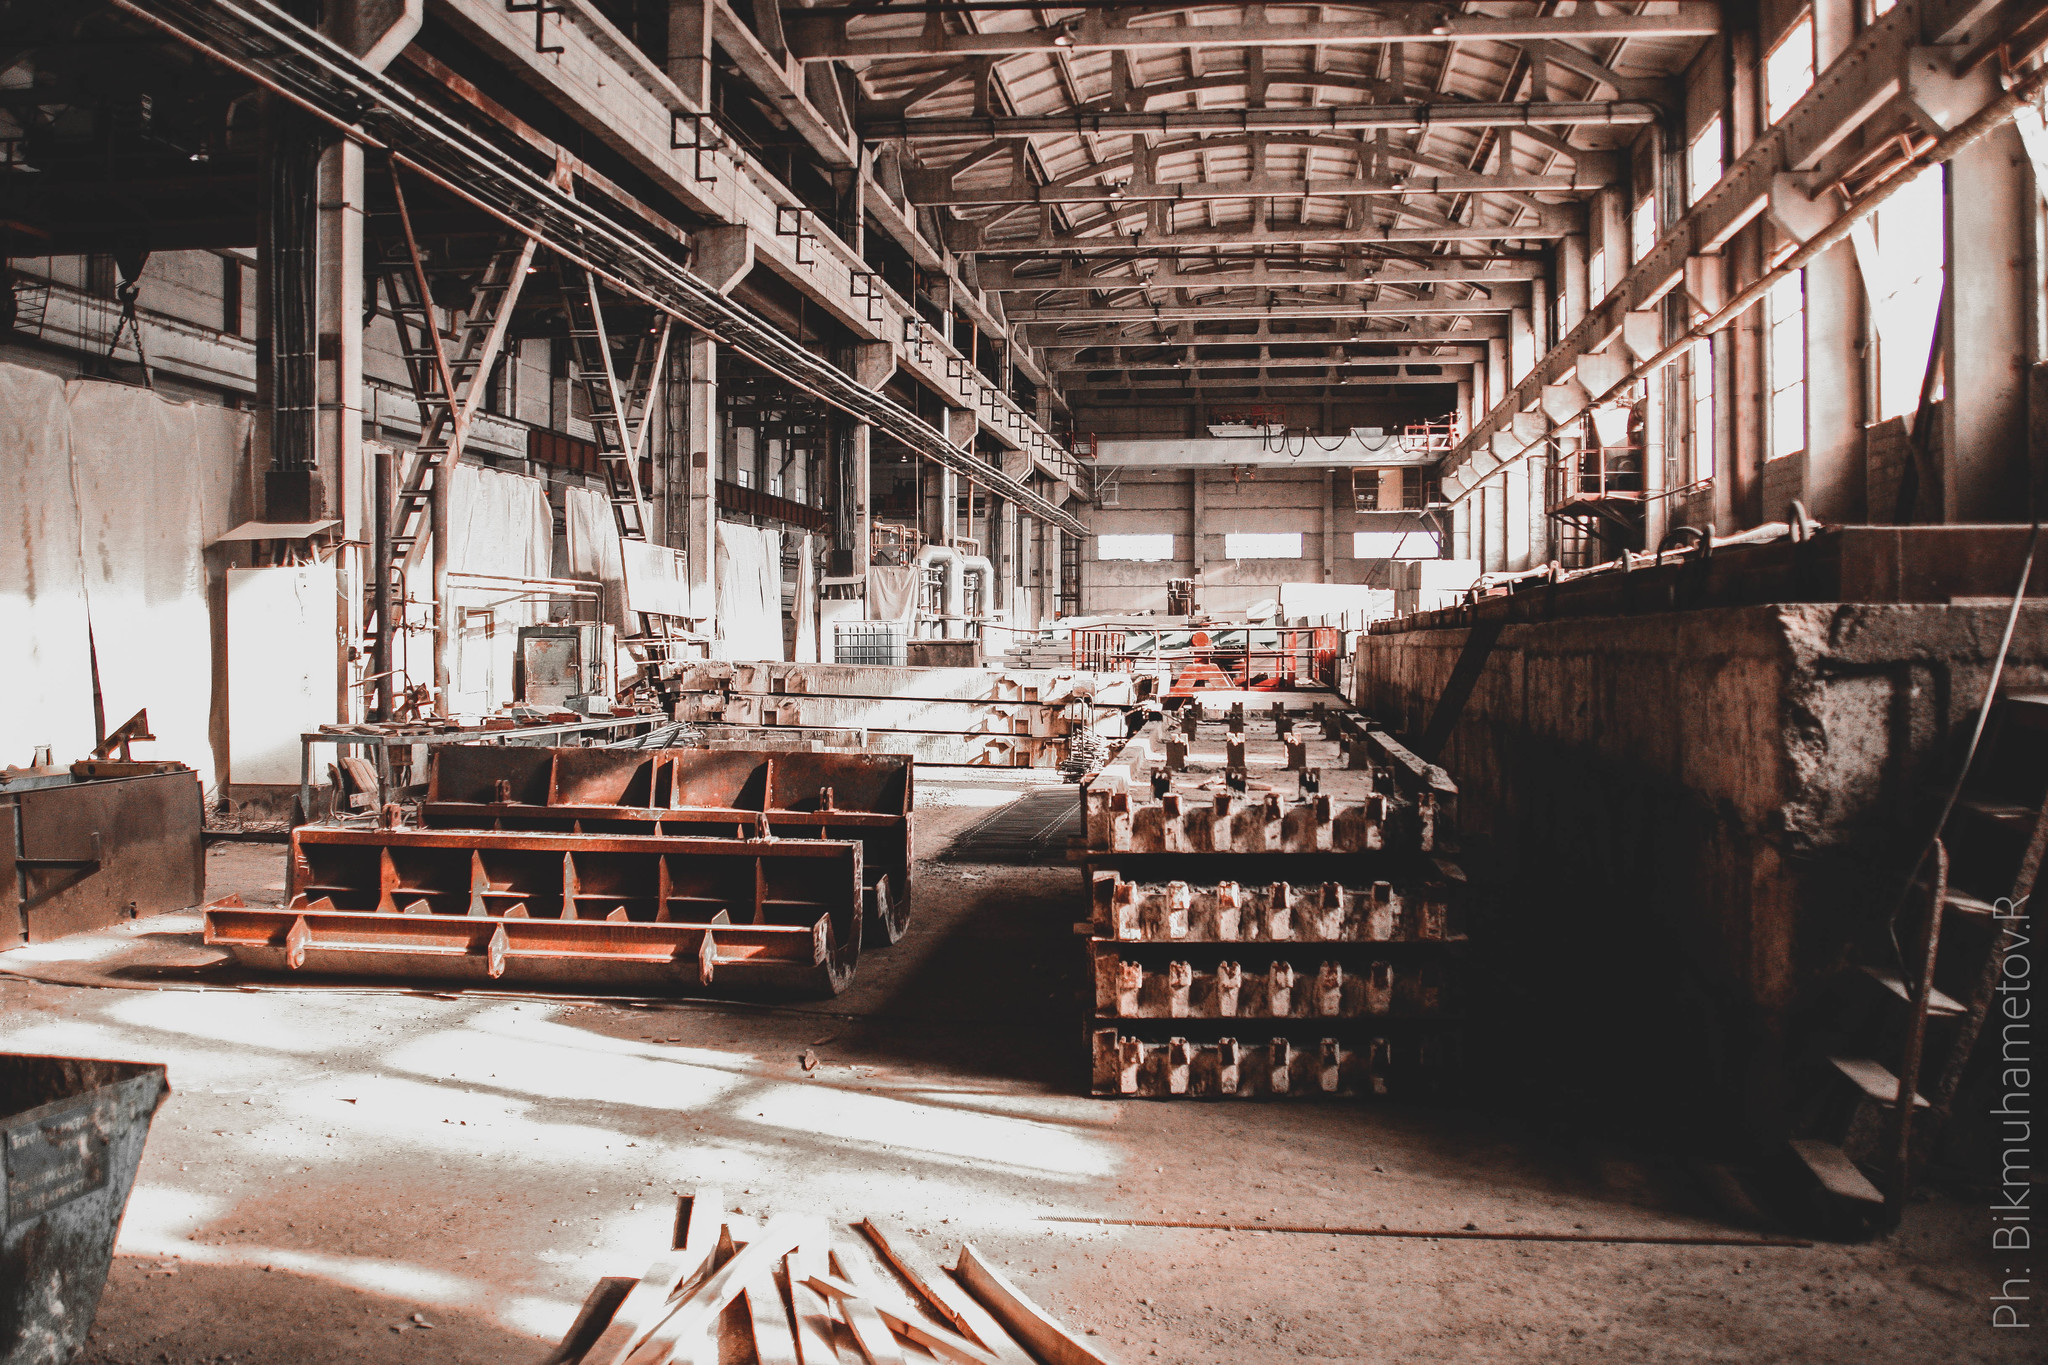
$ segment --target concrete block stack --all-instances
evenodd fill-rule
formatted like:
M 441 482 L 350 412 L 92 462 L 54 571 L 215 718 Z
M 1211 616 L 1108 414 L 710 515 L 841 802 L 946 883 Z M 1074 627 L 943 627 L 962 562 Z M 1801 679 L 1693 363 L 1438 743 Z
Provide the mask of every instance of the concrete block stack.
M 1067 671 L 709 661 L 688 668 L 674 719 L 703 727 L 709 747 L 847 749 L 907 755 L 925 764 L 1053 768 L 1067 759 L 1073 735 L 1085 731 L 1120 740 L 1127 731 L 1126 713 L 1140 704 L 1146 684 L 1123 674 Z
M 1305 713 L 1237 701 L 1218 711 L 1194 702 L 1147 725 L 1082 791 L 1089 919 L 1076 927 L 1087 941 L 1092 1091 L 1098 1095 L 1211 1097 L 1374 1096 L 1430 1089 L 1455 1061 L 1462 943 L 1461 871 L 1450 857 L 1456 788 L 1447 775 L 1332 700 Z

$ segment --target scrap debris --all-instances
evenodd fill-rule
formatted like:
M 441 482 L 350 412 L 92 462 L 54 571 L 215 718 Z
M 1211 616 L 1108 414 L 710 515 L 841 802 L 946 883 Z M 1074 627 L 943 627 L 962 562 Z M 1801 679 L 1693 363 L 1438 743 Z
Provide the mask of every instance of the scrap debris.
M 963 1245 L 955 1270 L 943 1271 L 903 1232 L 867 1218 L 857 1225 L 879 1258 L 908 1288 L 887 1282 L 853 1245 L 835 1242 L 832 1226 L 820 1215 L 785 1214 L 762 1222 L 725 1211 L 720 1190 L 680 1197 L 673 1250 L 655 1260 L 638 1280 L 608 1277 L 597 1284 L 548 1365 L 692 1365 L 751 1358 L 763 1365 L 906 1365 L 933 1360 L 965 1365 L 1109 1365 L 1107 1358 L 1032 1302 L 969 1245 Z

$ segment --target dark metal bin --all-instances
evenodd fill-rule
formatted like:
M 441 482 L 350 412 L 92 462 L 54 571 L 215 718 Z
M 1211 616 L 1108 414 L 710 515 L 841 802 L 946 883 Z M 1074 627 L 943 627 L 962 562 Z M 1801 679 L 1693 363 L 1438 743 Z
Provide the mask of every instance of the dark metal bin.
M 153 1115 L 170 1088 L 163 1065 L 0 1053 L 0 1169 L 4 1169 L 4 1199 L 0 1199 L 0 1365 L 62 1365 L 84 1344 L 107 1279 L 114 1245 Z

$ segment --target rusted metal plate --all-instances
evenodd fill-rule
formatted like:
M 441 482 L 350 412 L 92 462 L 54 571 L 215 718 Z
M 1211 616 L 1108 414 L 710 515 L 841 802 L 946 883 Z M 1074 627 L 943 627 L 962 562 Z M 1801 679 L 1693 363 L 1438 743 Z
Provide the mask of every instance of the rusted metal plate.
M 1283 1034 L 1265 1028 L 1255 1037 L 1189 1035 L 1152 1037 L 1111 1026 L 1090 1029 L 1091 1091 L 1102 1096 L 1215 1098 L 1364 1097 L 1411 1094 L 1427 1090 L 1450 1067 L 1454 1041 L 1431 1032 L 1417 1037 L 1353 1027 L 1325 1033 L 1298 1025 Z
M 907 928 L 911 887 L 914 789 L 913 764 L 899 755 L 676 749 L 641 751 L 582 748 L 549 749 L 451 745 L 436 751 L 421 823 L 428 828 L 738 838 L 767 834 L 775 838 L 851 841 L 862 845 L 868 943 L 893 944 Z
M 828 994 L 843 988 L 857 961 L 862 938 L 862 847 L 838 840 L 728 839 L 470 830 L 370 829 L 302 826 L 292 834 L 288 907 L 271 913 L 226 905 L 208 907 L 206 936 L 256 968 L 441 979 L 482 979 L 638 993 L 745 993 L 759 986 Z
M 0 942 L 42 942 L 144 916 L 190 907 L 203 899 L 202 801 L 197 773 L 184 771 L 33 787 L 0 795 L 0 806 L 12 807 L 13 829 L 5 854 L 14 874 L 5 885 L 11 912 L 0 918 Z M 0 836 L 9 833 L 9 820 L 0 817 Z
M 0 1196 L 0 1364 L 68 1361 L 84 1344 L 104 1288 L 118 1229 L 142 1154 L 151 1118 L 168 1088 L 164 1066 L 58 1057 L 0 1055 L 0 1177 L 4 1177 L 4 1196 Z
M 655 995 L 836 994 L 850 980 L 859 946 L 839 941 L 831 915 L 820 915 L 812 924 L 659 923 L 345 912 L 298 908 L 269 909 L 214 905 L 204 915 L 204 942 L 226 948 L 238 962 L 265 971 Z

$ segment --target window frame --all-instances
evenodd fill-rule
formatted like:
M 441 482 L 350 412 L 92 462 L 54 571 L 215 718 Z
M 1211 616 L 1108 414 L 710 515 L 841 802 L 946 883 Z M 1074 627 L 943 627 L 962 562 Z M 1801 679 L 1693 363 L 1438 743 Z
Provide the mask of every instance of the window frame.
M 1302 558 L 1305 544 L 1305 534 L 1299 531 L 1235 531 L 1224 533 L 1224 558 L 1232 560 L 1298 560 Z M 1242 538 L 1254 538 L 1267 539 L 1292 538 L 1293 552 L 1284 554 L 1246 553 L 1232 548 L 1232 541 Z
M 1174 532 L 1099 532 L 1094 535 L 1097 562 L 1144 563 L 1171 563 L 1176 559 L 1177 537 Z M 1165 542 L 1165 554 L 1139 553 L 1105 553 L 1104 542 Z

